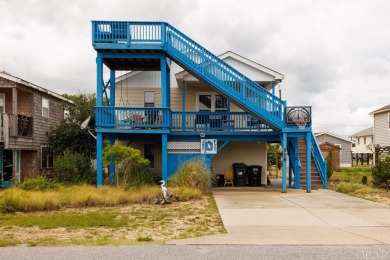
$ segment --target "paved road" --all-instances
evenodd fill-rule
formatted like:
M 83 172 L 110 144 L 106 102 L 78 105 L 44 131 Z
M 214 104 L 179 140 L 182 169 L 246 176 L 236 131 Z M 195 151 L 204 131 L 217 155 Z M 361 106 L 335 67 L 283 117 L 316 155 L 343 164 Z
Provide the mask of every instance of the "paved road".
M 0 259 L 25 260 L 29 259 L 34 260 L 59 259 L 57 260 L 83 259 L 87 260 L 92 259 L 129 259 L 162 260 L 211 259 L 238 259 L 242 260 L 251 259 L 287 259 L 291 260 L 298 259 L 332 260 L 355 259 L 390 259 L 390 245 L 374 246 L 296 246 L 280 245 L 276 246 L 242 245 L 185 245 L 181 246 L 171 245 L 146 245 L 144 246 L 122 246 L 114 247 L 110 246 L 98 247 L 84 247 L 80 246 L 62 247 L 14 247 L 0 248 Z

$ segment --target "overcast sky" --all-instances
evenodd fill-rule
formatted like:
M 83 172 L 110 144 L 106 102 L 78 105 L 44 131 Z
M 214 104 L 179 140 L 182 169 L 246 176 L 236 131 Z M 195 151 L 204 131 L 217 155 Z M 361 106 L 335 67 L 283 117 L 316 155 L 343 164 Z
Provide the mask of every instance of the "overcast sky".
M 312 106 L 314 132 L 325 131 L 344 136 L 349 136 L 373 125 L 373 118 L 368 113 L 390 103 L 390 1 L 385 0 L 197 0 L 69 0 L 0 0 L 0 70 L 59 93 L 77 94 L 95 92 L 96 79 L 95 52 L 91 45 L 91 20 L 162 21 L 169 23 L 218 56 L 229 50 L 286 75 L 281 85 L 282 98 L 287 100 L 287 106 L 305 105 Z

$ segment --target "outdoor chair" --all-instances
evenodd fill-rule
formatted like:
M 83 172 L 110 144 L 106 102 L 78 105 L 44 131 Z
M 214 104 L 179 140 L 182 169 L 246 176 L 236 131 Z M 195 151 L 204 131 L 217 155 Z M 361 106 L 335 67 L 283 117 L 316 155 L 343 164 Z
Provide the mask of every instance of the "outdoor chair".
M 233 186 L 234 188 L 233 179 L 233 169 L 231 168 L 227 168 L 224 172 L 224 186 L 225 188 L 227 184 Z

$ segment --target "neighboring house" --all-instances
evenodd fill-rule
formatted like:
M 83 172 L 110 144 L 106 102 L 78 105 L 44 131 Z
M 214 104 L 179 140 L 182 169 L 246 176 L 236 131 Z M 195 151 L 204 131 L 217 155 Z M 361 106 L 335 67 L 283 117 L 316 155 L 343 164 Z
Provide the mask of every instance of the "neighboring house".
M 356 161 L 358 164 L 358 160 L 364 160 L 372 158 L 372 156 L 374 152 L 374 147 L 373 142 L 374 144 L 373 138 L 374 140 L 373 133 L 373 127 L 370 127 L 351 136 L 352 139 L 353 137 L 354 142 L 352 145 L 352 151 L 353 157 Z
M 235 163 L 242 163 L 262 166 L 261 185 L 267 185 L 267 143 L 280 143 L 283 150 L 282 181 L 282 192 L 287 188 L 287 174 L 295 174 L 288 179 L 291 185 L 294 178 L 294 188 L 303 188 L 310 192 L 312 185 L 311 176 L 317 175 L 322 187 L 326 188 L 326 166 L 311 129 L 311 106 L 290 107 L 275 94 L 276 86 L 285 78 L 282 74 L 232 52 L 227 52 L 217 57 L 167 23 L 153 22 L 132 22 L 92 21 L 92 44 L 97 53 L 97 95 L 96 118 L 97 154 L 97 186 L 103 185 L 103 165 L 102 161 L 103 137 L 112 145 L 116 142 L 139 149 L 145 158 L 150 159 L 157 176 L 167 181 L 184 161 L 191 159 L 201 159 L 208 169 L 216 174 L 223 173 Z M 109 169 L 112 182 L 115 175 L 113 164 Z M 301 129 L 297 127 L 296 123 L 307 125 Z M 106 84 L 103 76 L 109 74 L 109 79 Z M 291 171 L 287 170 L 287 154 L 289 159 L 289 164 Z
M 373 142 L 375 146 L 376 148 L 377 146 L 377 153 L 382 155 L 383 156 L 388 156 L 390 153 L 390 105 L 387 105 L 374 111 L 369 114 L 374 117 L 374 121 L 373 134 L 374 138 Z
M 315 137 L 318 143 L 327 142 L 341 148 L 340 153 L 340 166 L 343 167 L 348 167 L 352 166 L 352 147 L 353 141 L 346 138 L 341 137 L 334 134 L 325 132 L 320 132 L 322 133 L 317 133 L 316 132 Z
M 41 169 L 53 168 L 53 154 L 47 146 L 47 135 L 51 127 L 57 126 L 64 117 L 64 103 L 70 105 L 73 103 L 60 95 L 11 75 L 5 72 L 0 72 L 0 118 L 1 122 L 0 135 L 0 167 L 0 171 L 3 181 L 21 182 L 26 177 L 36 175 Z

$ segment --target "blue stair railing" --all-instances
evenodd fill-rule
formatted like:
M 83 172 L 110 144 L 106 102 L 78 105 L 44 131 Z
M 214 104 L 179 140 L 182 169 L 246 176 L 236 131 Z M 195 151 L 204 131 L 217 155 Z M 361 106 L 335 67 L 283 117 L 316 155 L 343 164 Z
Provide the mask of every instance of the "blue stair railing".
M 235 101 L 235 103 L 243 109 L 266 122 L 276 130 L 281 130 L 284 125 L 284 118 L 285 102 L 274 95 L 236 70 L 213 54 L 171 26 L 166 24 L 165 50 L 170 57 L 186 69 L 194 74 L 199 78 L 208 83 L 224 95 Z
M 324 160 L 323 156 L 319 147 L 312 131 L 310 133 L 310 140 L 311 138 L 310 144 L 311 144 L 310 148 L 312 155 L 313 158 L 319 173 L 323 186 L 324 189 L 328 188 L 327 187 L 327 165 L 326 160 Z
M 285 125 L 284 114 L 286 103 L 268 91 L 239 72 L 197 43 L 167 23 L 159 22 L 123 22 L 101 21 L 93 21 L 93 45 L 96 49 L 103 48 L 124 49 L 128 48 L 137 49 L 162 49 L 172 59 L 199 79 L 206 82 L 215 88 L 216 91 L 227 97 L 244 110 L 266 123 L 275 130 L 280 131 Z

